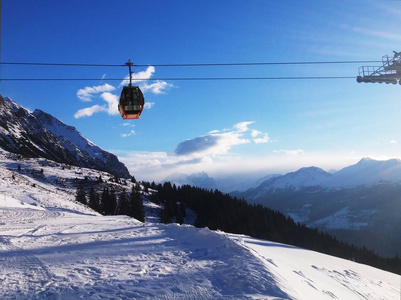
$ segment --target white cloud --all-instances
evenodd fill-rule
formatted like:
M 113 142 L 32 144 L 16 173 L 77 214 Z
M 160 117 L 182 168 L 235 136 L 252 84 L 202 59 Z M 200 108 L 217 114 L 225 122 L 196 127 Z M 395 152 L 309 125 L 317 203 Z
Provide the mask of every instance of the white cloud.
M 168 88 L 173 87 L 173 85 L 168 83 L 164 81 L 156 81 L 155 83 L 151 84 L 144 84 L 140 85 L 141 90 L 145 93 L 148 91 L 150 91 L 155 94 L 161 94 Z
M 260 138 L 254 138 L 253 141 L 257 144 L 268 143 L 270 141 L 269 137 L 267 133 L 260 133 L 264 136 Z
M 101 97 L 106 103 L 107 101 L 107 105 L 96 105 L 86 108 L 78 110 L 74 115 L 75 118 L 87 117 L 91 116 L 95 113 L 102 112 L 106 112 L 110 115 L 117 115 L 119 114 L 117 104 L 118 106 L 118 97 L 115 95 L 108 92 L 101 93 Z
M 153 66 L 149 66 L 145 71 L 141 71 L 137 73 L 132 73 L 132 83 L 140 82 L 146 80 L 150 79 L 150 78 L 153 74 L 155 72 L 155 68 Z M 125 86 L 129 84 L 129 81 L 130 77 L 128 74 L 120 84 L 119 86 Z
M 253 129 L 251 132 L 251 136 L 255 138 L 259 135 L 260 135 L 264 134 L 260 131 Z
M 128 137 L 134 135 L 135 135 L 135 131 L 133 130 L 131 130 L 130 133 L 126 134 L 126 133 L 121 134 L 121 135 L 123 138 Z
M 117 115 L 119 114 L 118 107 L 118 103 L 119 101 L 118 96 L 115 95 L 108 92 L 104 92 L 106 93 L 102 93 L 101 98 L 105 101 L 106 101 L 108 105 L 107 109 L 107 113 L 110 115 Z
M 146 109 L 150 109 L 156 104 L 153 102 L 145 102 L 145 104 L 143 108 Z
M 106 84 L 98 86 L 86 87 L 77 91 L 77 97 L 81 100 L 85 102 L 89 102 L 92 101 L 92 96 L 95 94 L 103 92 L 107 92 L 112 91 L 116 89 L 115 87 L 110 85 L 106 83 Z
M 85 117 L 93 115 L 93 114 L 99 112 L 108 110 L 103 106 L 95 105 L 94 106 L 78 110 L 74 115 L 75 118 L 78 118 Z
M 253 122 L 241 122 L 239 123 L 238 123 L 234 125 L 234 129 L 239 132 L 245 132 L 249 130 L 248 126 L 251 124 L 255 123 Z
M 235 124 L 231 130 L 225 130 L 226 132 L 221 133 L 217 130 L 212 131 L 206 135 L 187 140 L 178 144 L 174 152 L 177 155 L 193 155 L 211 155 L 213 156 L 222 154 L 226 154 L 233 146 L 250 143 L 250 139 L 243 138 L 243 133 L 249 129 L 246 127 L 254 122 L 244 122 Z
M 254 129 L 251 131 L 251 135 L 253 138 L 253 140 L 256 144 L 267 143 L 270 141 L 269 137 L 267 133 L 264 133 L 260 131 Z
M 393 144 L 398 144 L 396 140 L 390 140 L 390 142 L 388 143 Z

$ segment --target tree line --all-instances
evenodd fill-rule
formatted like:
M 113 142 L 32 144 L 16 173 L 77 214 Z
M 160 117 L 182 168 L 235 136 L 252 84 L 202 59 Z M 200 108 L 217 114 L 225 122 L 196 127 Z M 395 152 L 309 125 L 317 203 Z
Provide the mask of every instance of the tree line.
M 89 188 L 89 192 L 85 190 L 85 183 L 80 182 L 77 187 L 75 199 L 76 201 L 88 206 L 103 215 L 126 215 L 143 222 L 145 221 L 145 215 L 142 196 L 140 186 L 138 183 L 134 184 L 130 192 L 127 193 L 126 189 L 124 188 L 120 191 L 116 192 L 116 190 L 104 184 L 102 191 L 98 192 L 93 185 Z

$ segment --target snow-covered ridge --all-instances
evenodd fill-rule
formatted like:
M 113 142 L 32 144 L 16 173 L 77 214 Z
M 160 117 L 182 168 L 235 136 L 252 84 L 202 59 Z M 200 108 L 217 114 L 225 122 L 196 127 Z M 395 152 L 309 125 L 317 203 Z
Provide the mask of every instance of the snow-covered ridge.
M 332 186 L 355 187 L 353 186 L 364 185 L 369 186 L 382 183 L 401 183 L 401 160 L 397 159 L 392 159 L 384 161 L 375 160 L 370 158 L 362 158 L 357 164 L 346 167 L 333 174 L 333 180 L 329 184 Z
M 23 155 L 29 157 L 41 157 L 53 160 L 59 162 L 83 167 L 94 168 L 108 172 L 123 178 L 128 178 L 130 175 L 125 165 L 118 161 L 117 157 L 95 145 L 87 139 L 73 127 L 65 124 L 56 118 L 40 110 L 35 110 L 33 113 L 7 97 L 3 99 L 0 94 L 0 148 L 7 151 Z
M 275 177 L 264 182 L 253 190 L 258 190 L 260 194 L 267 191 L 273 191 L 276 189 L 287 189 L 295 191 L 305 188 L 311 187 L 332 188 L 336 189 L 341 188 L 353 188 L 359 186 L 370 186 L 385 183 L 401 183 L 401 162 L 398 158 L 385 161 L 380 161 L 369 158 L 363 158 L 356 164 L 344 168 L 339 171 L 332 174 L 316 167 L 308 167 L 299 169 L 298 171 Z

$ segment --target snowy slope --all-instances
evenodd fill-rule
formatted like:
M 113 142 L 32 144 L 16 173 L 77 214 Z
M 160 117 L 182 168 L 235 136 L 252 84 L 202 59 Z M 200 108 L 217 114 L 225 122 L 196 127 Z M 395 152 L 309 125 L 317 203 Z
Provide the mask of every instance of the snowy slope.
M 19 162 L 23 171 L 17 171 L 17 164 L 9 154 L 3 152 L 0 161 L 0 299 L 318 299 L 399 299 L 399 276 L 349 261 L 294 247 L 222 232 L 215 232 L 186 225 L 162 225 L 154 222 L 143 223 L 124 216 L 101 216 L 73 200 L 73 189 L 68 183 L 72 177 L 85 178 L 95 178 L 100 174 L 105 178 L 107 174 L 87 169 L 67 166 L 44 160 L 27 160 Z M 27 171 L 43 167 L 43 173 L 34 176 Z
M 396 299 L 399 295 L 399 276 L 352 262 L 289 246 L 236 235 L 228 235 L 190 226 L 147 224 L 123 216 L 105 217 L 73 212 L 61 209 L 55 210 L 48 208 L 44 210 L 16 207 L 0 207 L 1 216 L 0 263 L 2 267 L 0 274 L 0 299 L 77 299 L 81 298 L 90 299 L 309 299 Z

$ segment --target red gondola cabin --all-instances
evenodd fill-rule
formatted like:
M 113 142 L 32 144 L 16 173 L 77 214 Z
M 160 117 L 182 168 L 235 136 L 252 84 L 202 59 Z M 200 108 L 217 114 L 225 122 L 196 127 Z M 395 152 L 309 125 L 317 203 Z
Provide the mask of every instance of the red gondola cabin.
M 142 93 L 138 86 L 129 86 L 131 85 L 123 87 L 121 94 L 119 102 L 118 109 L 123 119 L 138 119 L 141 114 L 143 110 L 145 101 Z

